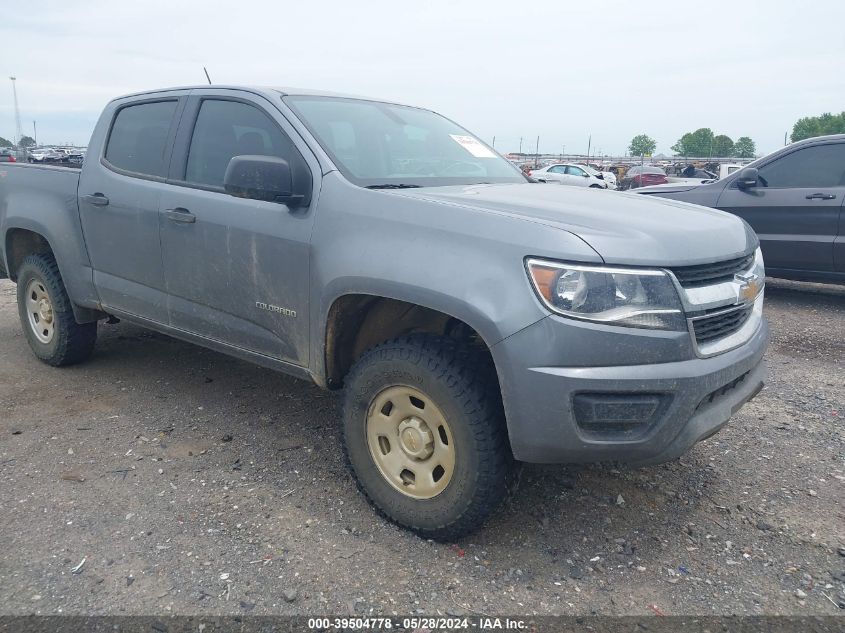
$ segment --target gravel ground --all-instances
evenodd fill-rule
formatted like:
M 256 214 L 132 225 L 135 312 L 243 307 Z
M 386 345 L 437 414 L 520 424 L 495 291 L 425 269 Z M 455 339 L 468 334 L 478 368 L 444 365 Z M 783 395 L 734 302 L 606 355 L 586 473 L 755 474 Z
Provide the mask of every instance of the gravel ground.
M 721 432 L 672 464 L 633 470 L 611 467 L 525 467 L 517 493 L 487 526 L 462 542 L 446 545 L 422 540 L 381 520 L 356 492 L 338 449 L 337 398 L 311 385 L 126 324 L 101 327 L 96 355 L 83 366 L 54 370 L 34 360 L 20 332 L 12 283 L 0 284 L 0 569 L 0 610 L 4 614 L 527 614 L 838 614 L 845 605 L 845 287 L 772 282 L 767 291 L 767 311 L 773 331 L 769 386 Z

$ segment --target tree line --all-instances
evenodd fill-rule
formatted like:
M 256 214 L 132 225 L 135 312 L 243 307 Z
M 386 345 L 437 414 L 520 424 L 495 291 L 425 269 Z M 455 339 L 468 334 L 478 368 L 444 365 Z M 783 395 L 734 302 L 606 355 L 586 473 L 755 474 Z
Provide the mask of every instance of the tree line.
M 791 141 L 794 142 L 808 138 L 819 136 L 835 134 L 845 134 L 845 111 L 838 114 L 825 113 L 819 116 L 801 118 L 794 124 L 791 136 Z
M 35 141 L 30 136 L 23 135 L 18 143 L 18 147 L 25 148 L 30 147 L 35 145 Z M 0 147 L 6 147 L 8 148 L 13 147 L 13 143 L 4 137 L 0 137 Z
M 702 128 L 685 134 L 670 148 L 677 154 L 682 156 L 723 158 L 727 157 L 744 158 L 754 158 L 756 151 L 756 145 L 750 137 L 744 136 L 739 138 L 735 141 L 726 135 L 717 135 L 709 128 Z M 632 156 L 639 156 L 652 155 L 656 147 L 656 141 L 645 134 L 639 134 L 633 138 L 627 149 Z
M 744 136 L 734 141 L 726 135 L 717 135 L 708 127 L 686 133 L 671 147 L 672 151 L 681 156 L 724 158 L 728 157 L 741 158 L 753 158 L 756 153 L 756 145 L 750 137 Z M 845 134 L 845 111 L 838 114 L 824 113 L 818 116 L 803 117 L 794 124 L 790 139 L 794 142 L 813 137 L 836 134 Z M 657 145 L 655 140 L 646 134 L 637 134 L 630 142 L 628 150 L 632 156 L 645 156 L 653 154 Z

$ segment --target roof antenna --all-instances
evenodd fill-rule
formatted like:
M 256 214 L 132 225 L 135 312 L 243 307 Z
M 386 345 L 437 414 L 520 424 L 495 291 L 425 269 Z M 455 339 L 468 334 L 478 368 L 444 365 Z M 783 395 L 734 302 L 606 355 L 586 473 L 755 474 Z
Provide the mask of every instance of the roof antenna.
M 205 66 L 203 66 L 203 69 L 205 73 L 209 85 L 213 84 L 212 83 L 209 74 Z

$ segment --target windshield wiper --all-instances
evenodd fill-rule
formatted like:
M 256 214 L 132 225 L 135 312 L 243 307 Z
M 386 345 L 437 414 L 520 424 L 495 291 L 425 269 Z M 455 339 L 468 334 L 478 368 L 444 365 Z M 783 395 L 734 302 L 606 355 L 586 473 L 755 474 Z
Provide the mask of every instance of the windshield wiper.
M 420 185 L 401 183 L 397 184 L 387 183 L 382 184 L 367 185 L 366 188 L 371 189 L 395 189 L 416 188 L 420 188 Z

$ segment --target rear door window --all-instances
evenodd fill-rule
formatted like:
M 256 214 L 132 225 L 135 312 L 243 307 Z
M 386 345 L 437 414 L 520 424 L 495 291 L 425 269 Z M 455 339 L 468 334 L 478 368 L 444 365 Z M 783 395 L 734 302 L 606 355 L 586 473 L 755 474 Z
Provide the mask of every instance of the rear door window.
M 166 171 L 165 155 L 169 133 L 178 102 L 173 100 L 128 105 L 118 111 L 113 123 L 106 149 L 105 158 L 110 165 L 119 169 L 143 175 L 163 177 Z
M 759 169 L 760 182 L 764 187 L 777 188 L 824 188 L 845 186 L 845 144 L 824 144 L 800 149 L 775 160 Z

